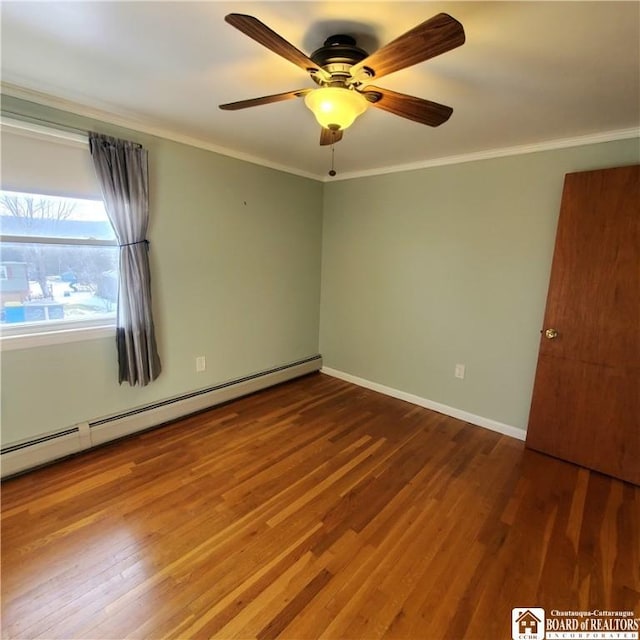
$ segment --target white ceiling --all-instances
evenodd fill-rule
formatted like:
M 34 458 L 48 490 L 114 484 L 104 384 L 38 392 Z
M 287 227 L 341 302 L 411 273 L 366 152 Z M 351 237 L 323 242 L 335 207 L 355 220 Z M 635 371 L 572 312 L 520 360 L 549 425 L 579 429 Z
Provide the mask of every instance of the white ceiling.
M 359 45 L 371 52 L 440 11 L 449 13 L 463 24 L 467 42 L 460 48 L 380 79 L 380 86 L 450 105 L 455 110 L 448 123 L 433 129 L 370 107 L 334 148 L 338 174 L 355 174 L 429 162 L 450 157 L 606 133 L 619 138 L 640 125 L 640 2 L 39 2 L 1 2 L 2 79 L 5 92 L 21 95 L 17 87 L 110 113 L 117 121 L 143 122 L 146 130 L 156 130 L 178 139 L 192 138 L 205 145 L 305 174 L 325 177 L 331 161 L 330 147 L 319 147 L 319 127 L 300 99 L 231 112 L 216 108 L 222 103 L 315 86 L 304 71 L 261 46 L 223 21 L 228 12 L 254 15 L 308 55 L 333 33 L 355 35 Z

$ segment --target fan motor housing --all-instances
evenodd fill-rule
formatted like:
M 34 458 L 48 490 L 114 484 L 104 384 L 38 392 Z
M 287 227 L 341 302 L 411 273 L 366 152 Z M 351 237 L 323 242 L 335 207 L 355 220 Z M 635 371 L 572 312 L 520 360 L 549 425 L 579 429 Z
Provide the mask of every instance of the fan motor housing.
M 318 49 L 311 54 L 310 59 L 328 72 L 333 76 L 350 76 L 349 69 L 355 64 L 366 58 L 369 54 L 364 50 L 358 47 L 354 38 L 350 36 L 342 34 L 336 34 L 326 39 L 323 46 Z

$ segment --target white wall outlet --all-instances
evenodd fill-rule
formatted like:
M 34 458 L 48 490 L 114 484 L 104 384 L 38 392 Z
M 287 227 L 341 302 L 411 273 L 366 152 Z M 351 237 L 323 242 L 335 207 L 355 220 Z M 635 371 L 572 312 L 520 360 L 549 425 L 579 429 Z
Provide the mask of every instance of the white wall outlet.
M 196 372 L 204 372 L 206 369 L 206 360 L 205 356 L 199 356 L 197 357 L 196 358 Z
M 460 379 L 464 379 L 465 375 L 465 365 L 463 364 L 456 364 L 455 367 L 454 371 L 454 375 L 455 377 Z

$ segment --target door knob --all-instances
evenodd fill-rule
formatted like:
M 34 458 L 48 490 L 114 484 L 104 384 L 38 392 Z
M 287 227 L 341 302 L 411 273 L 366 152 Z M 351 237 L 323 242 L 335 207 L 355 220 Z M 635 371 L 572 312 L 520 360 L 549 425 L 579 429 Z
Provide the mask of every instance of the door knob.
M 558 335 L 558 331 L 552 328 L 549 328 L 545 330 L 544 334 L 547 339 L 555 339 Z

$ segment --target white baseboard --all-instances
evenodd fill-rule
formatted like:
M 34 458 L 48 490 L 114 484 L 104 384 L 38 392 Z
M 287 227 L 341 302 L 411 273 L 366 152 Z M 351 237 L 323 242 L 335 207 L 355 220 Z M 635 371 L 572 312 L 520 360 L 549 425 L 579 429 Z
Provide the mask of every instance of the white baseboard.
M 322 362 L 321 358 L 317 358 L 253 377 L 215 388 L 204 393 L 192 394 L 170 403 L 164 403 L 159 406 L 146 408 L 142 411 L 129 412 L 121 416 L 115 416 L 90 423 L 92 445 L 97 445 L 161 424 L 166 423 L 191 414 L 255 392 L 312 372 L 320 370 Z
M 2 477 L 9 476 L 53 461 L 73 454 L 87 448 L 86 440 L 81 436 L 79 431 L 75 430 L 60 436 L 56 435 L 52 439 L 34 443 L 19 449 L 3 453 L 1 469 Z
M 4 448 L 1 458 L 1 477 L 7 477 L 124 436 L 148 429 L 215 406 L 319 370 L 322 365 L 322 357 L 314 357 L 203 390 L 117 415 L 107 417 L 73 426 L 59 433 L 48 433 L 29 441 L 13 443 Z
M 526 437 L 526 431 L 522 429 L 480 416 L 411 394 L 328 367 L 323 366 L 321 372 L 368 389 L 432 410 L 469 423 L 478 426 L 485 428 L 516 439 L 524 441 Z

